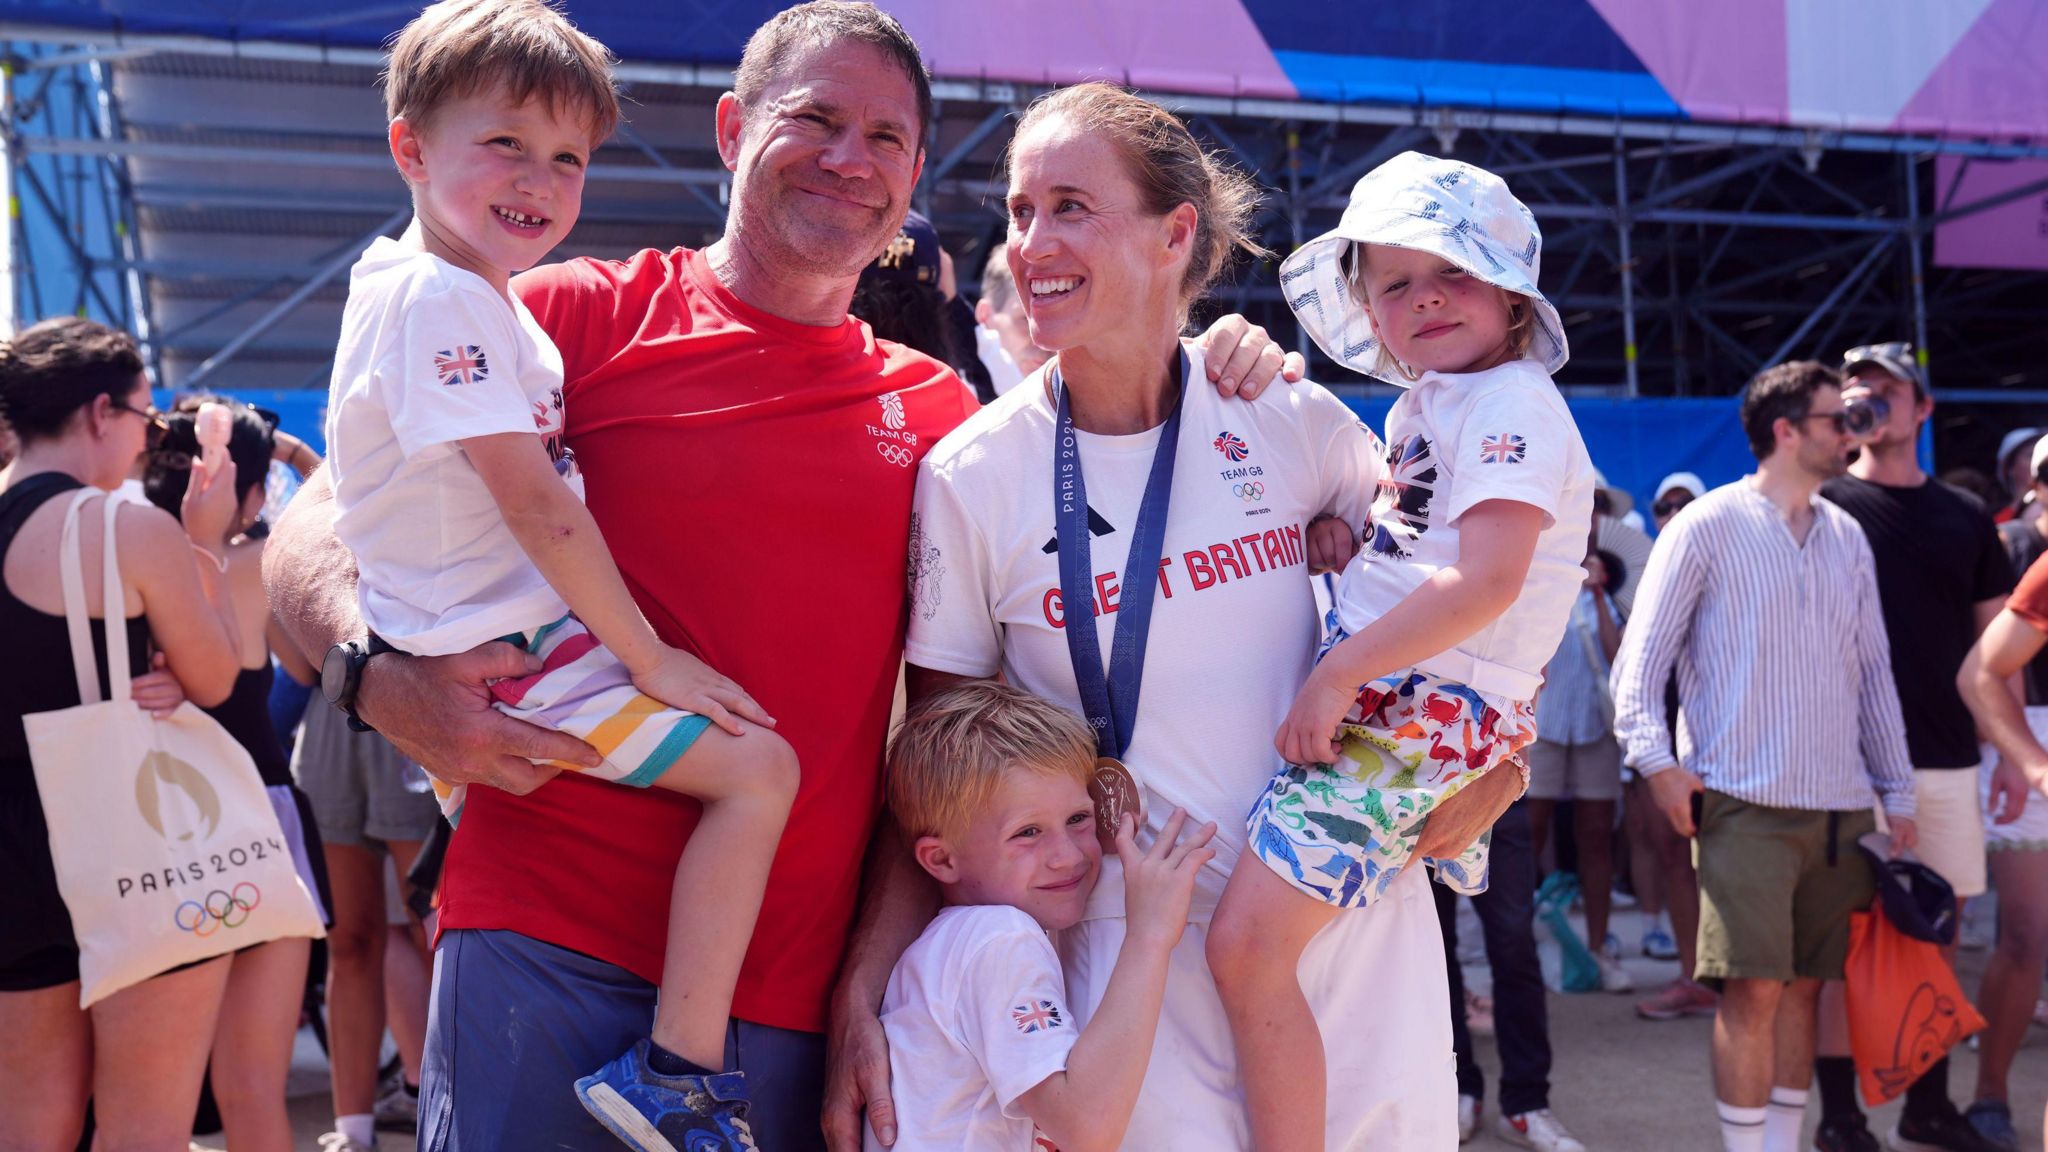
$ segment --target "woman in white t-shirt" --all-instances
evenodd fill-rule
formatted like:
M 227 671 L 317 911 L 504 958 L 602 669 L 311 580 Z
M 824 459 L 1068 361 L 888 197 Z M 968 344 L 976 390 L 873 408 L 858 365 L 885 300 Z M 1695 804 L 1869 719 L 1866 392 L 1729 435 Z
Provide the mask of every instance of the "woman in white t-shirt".
M 1246 179 L 1208 159 L 1179 122 L 1157 106 L 1104 85 L 1080 85 L 1040 99 L 1019 124 L 1011 154 L 1009 265 L 1027 302 L 1032 339 L 1057 357 L 943 440 L 922 463 L 912 532 L 912 615 L 907 650 L 913 694 L 953 679 L 996 676 L 1084 714 L 1098 730 L 1099 753 L 1123 761 L 1138 786 L 1147 838 L 1175 807 L 1218 825 L 1217 856 L 1198 881 L 1188 930 L 1173 953 L 1158 1034 L 1125 1148 L 1242 1149 L 1251 1145 L 1230 1032 L 1204 957 L 1207 922 L 1243 847 L 1244 813 L 1279 766 L 1272 737 L 1311 669 L 1320 631 L 1307 558 L 1318 531 L 1363 522 L 1382 469 L 1376 441 L 1330 393 L 1307 383 L 1241 402 L 1201 386 L 1202 360 L 1178 339 L 1190 308 L 1244 237 L 1255 194 Z M 1426 880 L 1419 871 L 1394 884 L 1371 911 L 1342 914 L 1308 946 L 1298 973 L 1325 1035 L 1379 1037 L 1369 1046 L 1349 1040 L 1329 1050 L 1328 1148 L 1448 1148 L 1455 1142 L 1455 1099 L 1441 941 Z M 1084 1028 L 1102 994 L 1123 937 L 1121 870 L 1108 861 L 1082 922 L 1059 939 L 1071 1005 Z M 1094 628 L 1070 637 L 1068 623 L 1094 610 Z

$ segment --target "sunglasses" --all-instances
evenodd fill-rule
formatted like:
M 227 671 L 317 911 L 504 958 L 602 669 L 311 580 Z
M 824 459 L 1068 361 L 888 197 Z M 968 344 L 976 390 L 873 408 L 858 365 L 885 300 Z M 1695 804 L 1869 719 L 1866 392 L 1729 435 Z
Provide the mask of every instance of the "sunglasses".
M 1658 517 L 1669 517 L 1692 502 L 1690 496 L 1689 498 L 1660 500 L 1652 505 L 1653 514 Z
M 125 403 L 114 402 L 112 406 L 116 409 L 142 417 L 147 427 L 146 436 L 146 446 L 152 450 L 159 446 L 169 426 L 164 416 L 152 407 L 138 408 Z
M 1809 413 L 1797 418 L 1798 423 L 1818 419 L 1829 421 L 1834 431 L 1838 434 L 1848 434 L 1851 430 L 1851 416 L 1847 410 L 1838 410 L 1833 412 L 1823 413 Z

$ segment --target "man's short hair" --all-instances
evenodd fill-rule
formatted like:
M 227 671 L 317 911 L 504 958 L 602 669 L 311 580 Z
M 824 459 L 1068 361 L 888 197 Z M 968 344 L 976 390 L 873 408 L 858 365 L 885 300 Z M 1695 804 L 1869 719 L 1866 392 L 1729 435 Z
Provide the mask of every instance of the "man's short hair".
M 886 792 L 892 814 L 907 836 L 957 836 L 992 801 L 1006 772 L 1018 768 L 1071 777 L 1085 789 L 1096 759 L 1096 742 L 1086 723 L 1071 712 L 1024 691 L 996 681 L 972 681 L 936 694 L 911 709 L 889 747 Z
M 1822 388 L 1840 389 L 1842 381 L 1838 373 L 1825 365 L 1812 361 L 1791 361 L 1765 369 L 1747 384 L 1741 402 L 1741 421 L 1753 455 L 1759 462 L 1769 458 L 1776 449 L 1774 425 L 1779 418 L 1796 420 L 1810 413 L 1813 395 Z
M 735 73 L 734 92 L 743 105 L 753 106 L 761 92 L 777 77 L 794 49 L 850 39 L 871 45 L 902 68 L 914 87 L 918 115 L 916 150 L 922 151 L 925 133 L 933 119 L 930 80 L 918 47 L 899 22 L 870 3 L 841 0 L 814 0 L 782 10 L 756 30 L 748 40 Z
M 1020 295 L 1007 262 L 1007 242 L 998 242 L 992 246 L 981 276 L 981 298 L 987 301 L 993 311 L 1000 313 L 1009 311 L 1019 303 Z
M 388 117 L 425 125 L 446 104 L 503 86 L 518 104 L 539 94 L 557 111 L 566 110 L 585 118 L 594 145 L 610 136 L 622 116 L 611 69 L 615 59 L 605 46 L 576 29 L 564 15 L 541 0 L 444 0 L 425 9 L 393 39 L 384 76 Z

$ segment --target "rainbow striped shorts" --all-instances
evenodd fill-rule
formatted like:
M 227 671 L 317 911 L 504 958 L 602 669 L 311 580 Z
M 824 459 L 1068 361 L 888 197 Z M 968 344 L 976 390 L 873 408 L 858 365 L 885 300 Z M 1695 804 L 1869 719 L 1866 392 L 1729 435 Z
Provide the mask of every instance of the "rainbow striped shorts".
M 670 707 L 636 690 L 624 665 L 571 614 L 551 623 L 505 640 L 541 657 L 544 668 L 526 677 L 496 681 L 491 687 L 497 709 L 519 719 L 574 736 L 593 746 L 605 759 L 594 769 L 556 761 L 554 766 L 632 787 L 646 788 L 663 775 L 689 748 L 710 723 L 705 717 Z M 467 785 L 448 785 L 435 778 L 433 784 L 443 812 L 452 825 L 458 822 Z

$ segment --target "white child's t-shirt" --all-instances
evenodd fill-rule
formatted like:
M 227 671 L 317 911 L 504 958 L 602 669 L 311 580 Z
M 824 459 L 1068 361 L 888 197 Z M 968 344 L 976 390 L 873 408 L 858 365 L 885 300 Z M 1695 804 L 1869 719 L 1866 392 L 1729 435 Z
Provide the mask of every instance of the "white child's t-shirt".
M 1271 387 L 1255 401 L 1221 397 L 1206 379 L 1201 358 L 1191 351 L 1192 373 L 1187 387 L 1134 733 L 1123 758 L 1143 785 L 1144 844 L 1159 833 L 1174 806 L 1186 809 L 1191 827 L 1214 820 L 1217 855 L 1198 876 L 1190 920 L 1207 922 L 1244 842 L 1247 810 L 1282 763 L 1272 739 L 1311 668 L 1321 628 L 1307 567 L 1306 525 L 1326 511 L 1355 524 L 1365 519 L 1380 474 L 1379 443 L 1338 398 L 1311 383 Z M 911 526 L 912 606 L 905 659 L 920 667 L 972 677 L 1004 676 L 1008 682 L 1079 713 L 1081 705 L 1067 642 L 1054 523 L 1054 412 L 1041 371 L 975 414 L 934 448 L 921 465 Z M 1085 477 L 1100 655 L 1109 660 L 1133 526 L 1162 430 L 1124 436 L 1076 432 Z M 1123 916 L 1120 863 L 1110 858 L 1088 903 L 1089 918 Z M 1218 683 L 1233 685 L 1227 706 L 1218 707 Z
M 1029 915 L 1011 906 L 991 905 L 944 908 L 898 961 L 887 987 L 880 1014 L 889 1047 L 898 1132 L 893 1152 L 957 1152 L 964 1149 L 1033 1152 L 1036 1126 L 1015 1107 L 1018 1098 L 1064 1068 L 1078 1033 L 1067 1005 L 1060 961 L 1044 929 Z M 866 1132 L 866 1152 L 884 1152 L 871 1127 Z
M 1483 372 L 1464 374 L 1427 373 L 1391 406 L 1386 428 L 1386 469 L 1364 533 L 1364 545 L 1339 584 L 1337 611 L 1344 630 L 1354 635 L 1389 612 L 1431 575 L 1458 562 L 1461 546 L 1460 517 L 1485 500 L 1509 500 L 1534 506 L 1544 512 L 1544 524 L 1522 593 L 1503 615 L 1444 654 L 1420 662 L 1418 668 L 1512 701 L 1533 699 L 1545 664 L 1557 649 L 1575 596 L 1582 585 L 1595 482 L 1591 460 L 1562 396 L 1540 363 L 1521 359 Z
M 581 500 L 584 483 L 564 439 L 563 371 L 560 353 L 524 305 L 499 295 L 482 277 L 388 239 L 378 239 L 354 266 L 331 383 L 326 430 L 338 536 L 357 557 L 361 614 L 370 630 L 406 653 L 446 655 L 544 625 L 566 614 L 569 608 L 527 557 L 458 440 L 525 431 L 540 437 L 558 473 Z

